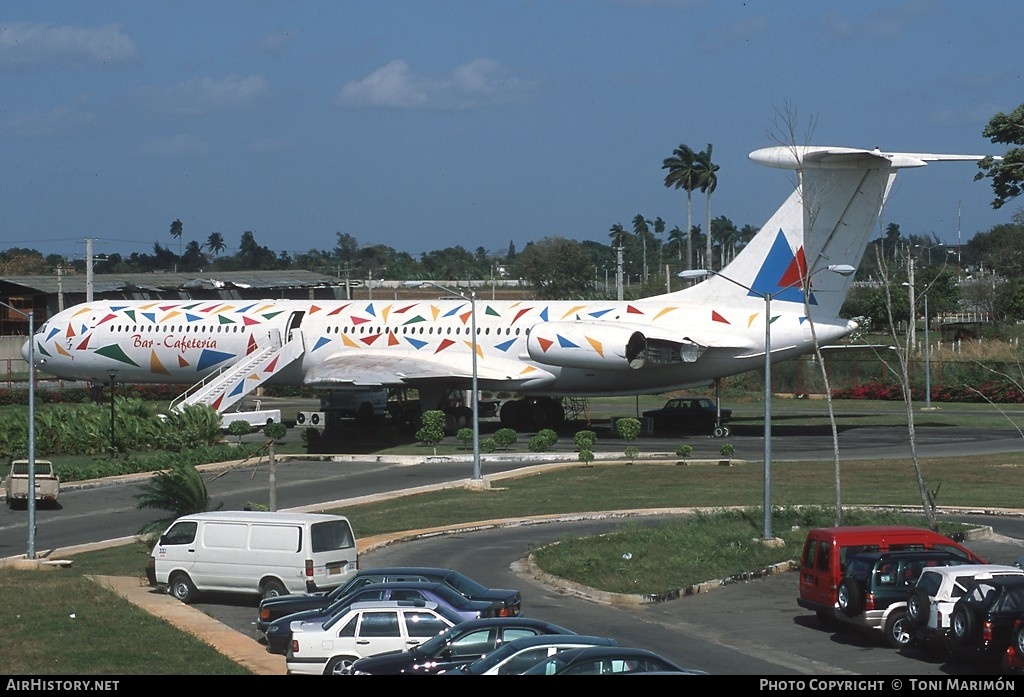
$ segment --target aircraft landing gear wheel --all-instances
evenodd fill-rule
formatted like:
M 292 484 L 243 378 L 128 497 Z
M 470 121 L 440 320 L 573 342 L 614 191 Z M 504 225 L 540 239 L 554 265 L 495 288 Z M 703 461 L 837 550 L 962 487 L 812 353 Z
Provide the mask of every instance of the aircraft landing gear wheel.
M 723 426 L 722 428 L 723 432 L 723 436 L 727 437 L 728 436 L 729 436 L 731 432 L 728 426 Z
M 725 437 L 729 433 L 726 429 L 722 427 L 716 427 L 713 432 L 713 436 L 717 438 Z

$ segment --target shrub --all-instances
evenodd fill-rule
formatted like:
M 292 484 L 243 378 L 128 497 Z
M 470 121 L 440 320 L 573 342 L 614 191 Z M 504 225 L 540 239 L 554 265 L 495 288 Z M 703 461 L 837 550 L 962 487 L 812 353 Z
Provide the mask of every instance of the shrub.
M 518 435 L 514 429 L 510 428 L 501 428 L 496 431 L 493 436 L 496 446 L 507 450 L 517 441 Z
M 528 449 L 532 452 L 544 452 L 548 450 L 552 444 L 549 439 L 540 433 L 538 433 L 531 438 L 528 443 Z
M 580 461 L 583 462 L 584 466 L 589 466 L 590 462 L 594 461 L 594 453 L 590 450 L 586 448 L 580 448 L 578 457 Z
M 456 435 L 456 439 L 463 448 L 469 447 L 473 438 L 473 430 L 467 427 L 459 429 Z
M 581 451 L 585 449 L 592 450 L 594 445 L 596 444 L 597 434 L 591 430 L 580 430 L 574 436 L 573 441 L 577 450 Z
M 735 452 L 735 448 L 731 444 L 727 443 L 721 446 L 720 450 L 720 454 L 724 457 L 732 457 Z
M 537 437 L 541 437 L 545 439 L 548 443 L 548 448 L 554 445 L 558 440 L 558 434 L 552 429 L 541 429 L 536 435 Z
M 441 442 L 444 436 L 445 420 L 445 415 L 443 411 L 439 410 L 429 410 L 422 413 L 422 426 L 415 434 L 416 438 L 422 443 L 429 445 L 436 445 Z
M 482 451 L 486 453 L 493 453 L 497 448 L 497 444 L 493 437 L 488 437 L 481 440 L 480 445 Z
M 690 444 L 683 444 L 676 449 L 675 454 L 680 457 L 685 458 L 692 456 L 693 448 Z

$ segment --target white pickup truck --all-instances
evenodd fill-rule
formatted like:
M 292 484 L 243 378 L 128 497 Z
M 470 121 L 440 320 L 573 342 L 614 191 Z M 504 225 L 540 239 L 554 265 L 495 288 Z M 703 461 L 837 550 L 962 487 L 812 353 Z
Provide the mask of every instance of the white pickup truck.
M 13 509 L 16 505 L 21 506 L 26 506 L 29 498 L 29 460 L 13 460 L 10 471 L 5 481 L 5 499 L 8 506 Z M 55 505 L 59 496 L 60 482 L 51 462 L 46 460 L 36 460 L 34 469 L 35 501 Z

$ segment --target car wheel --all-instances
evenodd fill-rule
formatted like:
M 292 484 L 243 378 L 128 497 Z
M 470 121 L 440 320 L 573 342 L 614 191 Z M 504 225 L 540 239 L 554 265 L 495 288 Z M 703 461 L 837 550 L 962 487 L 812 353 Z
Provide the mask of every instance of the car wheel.
M 963 606 L 959 606 L 954 608 L 952 616 L 950 620 L 950 633 L 952 638 L 959 643 L 963 643 L 967 641 L 973 633 L 974 625 L 974 619 L 972 613 Z
M 177 573 L 169 580 L 168 593 L 183 603 L 188 604 L 194 601 L 197 593 L 196 588 L 187 574 L 181 573 Z
M 262 599 L 272 598 L 281 596 L 288 595 L 288 591 L 281 582 L 272 579 L 266 582 L 261 586 L 260 593 Z
M 848 577 L 843 580 L 838 590 L 838 602 L 840 610 L 847 616 L 852 616 L 859 613 L 862 605 L 860 595 L 860 590 L 854 579 Z
M 913 643 L 913 636 L 910 630 L 910 622 L 906 612 L 901 610 L 890 612 L 890 614 L 886 621 L 884 629 L 884 634 L 886 642 L 890 647 L 897 649 L 903 648 L 909 646 Z
M 351 668 L 356 659 L 350 656 L 335 656 L 327 664 L 324 675 L 341 675 L 350 674 Z
M 1012 641 L 1018 653 L 1024 654 L 1024 628 L 1020 628 L 1022 629 L 1017 629 L 1014 633 Z
M 915 589 L 908 598 L 907 603 L 907 613 L 912 625 L 919 627 L 923 626 L 927 623 L 929 602 L 922 589 Z

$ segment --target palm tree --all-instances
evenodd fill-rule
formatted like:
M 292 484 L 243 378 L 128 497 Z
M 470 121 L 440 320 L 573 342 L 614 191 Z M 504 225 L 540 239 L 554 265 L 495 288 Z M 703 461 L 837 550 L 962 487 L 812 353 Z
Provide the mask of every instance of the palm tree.
M 611 226 L 609 237 L 612 239 L 613 247 L 622 247 L 624 244 L 625 236 L 628 234 L 620 222 Z
M 221 233 L 215 231 L 210 234 L 206 243 L 207 249 L 217 257 L 226 249 L 226 244 Z
M 136 509 L 148 508 L 171 512 L 169 516 L 151 522 L 140 529 L 140 534 L 145 534 L 162 531 L 178 518 L 185 515 L 213 510 L 205 483 L 196 468 L 189 464 L 178 464 L 168 470 L 158 472 L 140 487 L 140 493 L 136 495 Z M 220 509 L 222 503 L 215 508 Z
M 179 240 L 179 257 L 182 253 L 181 242 L 183 231 L 183 225 L 180 219 L 176 219 L 171 223 L 170 230 L 170 234 Z
M 692 191 L 699 187 L 698 172 L 696 165 L 696 153 L 688 146 L 681 144 L 673 151 L 672 156 L 663 160 L 662 168 L 670 171 L 665 175 L 664 185 L 668 188 L 685 189 L 687 193 L 687 254 L 686 269 L 692 268 L 693 256 L 693 249 L 691 232 L 693 228 L 692 221 Z
M 669 244 L 674 246 L 677 251 L 677 257 L 680 262 L 682 257 L 683 242 L 686 234 L 677 226 L 674 226 L 672 230 L 668 234 L 668 240 Z
M 638 213 L 633 220 L 633 228 L 634 232 L 642 241 L 642 274 L 643 282 L 646 282 L 648 278 L 648 268 L 646 248 L 646 242 L 649 231 L 649 227 L 650 221 L 646 220 L 643 215 Z
M 712 162 L 712 144 L 709 143 L 706 150 L 696 154 L 695 166 L 698 172 L 698 184 L 701 191 L 707 195 L 707 230 L 711 232 L 711 196 L 717 186 L 717 172 L 720 167 Z M 712 237 L 709 233 L 706 243 L 707 245 L 706 264 L 712 264 Z
M 660 216 L 655 219 L 653 226 L 653 230 L 656 235 L 661 235 L 665 230 L 665 222 Z M 660 273 L 663 260 L 662 253 L 663 255 L 663 245 L 659 240 L 658 254 L 659 262 L 659 273 Z

